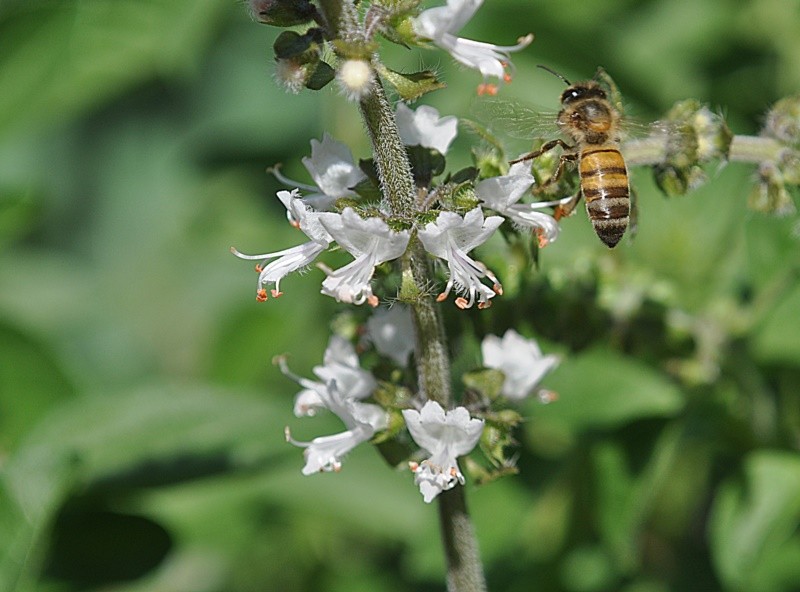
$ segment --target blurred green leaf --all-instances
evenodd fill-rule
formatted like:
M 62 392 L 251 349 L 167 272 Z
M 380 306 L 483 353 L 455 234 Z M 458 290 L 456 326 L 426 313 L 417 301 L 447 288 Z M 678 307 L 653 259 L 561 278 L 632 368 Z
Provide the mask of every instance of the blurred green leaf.
M 17 521 L 3 540 L 5 561 L 0 565 L 0 576 L 6 582 L 15 577 L 13 566 L 22 567 L 52 518 L 71 493 L 89 488 L 108 493 L 140 487 L 160 486 L 211 476 L 278 466 L 274 459 L 291 453 L 282 438 L 281 412 L 268 399 L 243 396 L 204 388 L 174 387 L 164 385 L 140 391 L 77 399 L 54 410 L 26 439 L 5 465 L 2 475 L 9 502 L 20 508 L 25 519 Z
M 709 531 L 713 556 L 720 576 L 730 590 L 769 592 L 790 592 L 796 590 L 800 577 L 800 535 L 797 530 L 800 523 L 800 455 L 790 452 L 764 450 L 752 453 L 745 461 L 743 479 L 729 479 L 719 490 L 712 509 Z
M 8 452 L 13 449 L 19 440 L 52 405 L 74 394 L 74 387 L 65 375 L 53 355 L 45 346 L 29 336 L 3 322 L 0 322 L 0 451 Z
M 145 0 L 138 2 L 111 2 L 104 0 L 84 0 L 78 2 L 44 1 L 21 4 L 3 14 L 0 25 L 0 133 L 9 127 L 71 113 L 95 104 L 148 77 L 171 75 L 196 67 L 198 57 L 225 5 L 218 0 Z
M 21 188 L 0 188 L 0 249 L 4 248 L 6 244 L 17 238 L 30 230 L 37 216 L 41 211 L 40 205 L 35 202 L 29 191 Z
M 559 400 L 546 406 L 539 404 L 530 404 L 527 409 L 534 421 L 557 425 L 574 433 L 587 429 L 611 429 L 639 419 L 674 415 L 685 405 L 681 392 L 666 375 L 654 370 L 642 362 L 624 356 L 604 348 L 598 348 L 565 359 L 561 364 L 547 379 L 548 388 L 558 393 Z M 538 429 L 535 422 L 532 431 Z
M 796 365 L 800 359 L 800 285 L 796 285 L 792 291 L 778 302 L 769 312 L 763 324 L 758 328 L 753 337 L 753 344 L 754 354 L 762 360 L 792 365 Z

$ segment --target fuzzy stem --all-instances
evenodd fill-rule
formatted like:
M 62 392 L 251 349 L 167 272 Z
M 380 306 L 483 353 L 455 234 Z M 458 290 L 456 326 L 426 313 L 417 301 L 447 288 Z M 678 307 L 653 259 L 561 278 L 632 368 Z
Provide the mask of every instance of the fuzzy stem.
M 735 135 L 730 146 L 729 159 L 733 161 L 759 163 L 763 161 L 778 161 L 780 153 L 786 148 L 778 141 L 771 138 L 756 136 Z
M 442 492 L 439 496 L 440 520 L 440 526 L 445 549 L 448 568 L 447 583 L 448 591 L 469 592 L 485 592 L 487 588 L 479 556 L 479 551 L 473 527 L 467 511 L 463 487 L 458 486 L 450 490 Z
M 734 135 L 729 150 L 729 161 L 760 163 L 764 161 L 776 161 L 784 147 L 780 142 L 774 139 L 757 136 Z M 627 163 L 631 165 L 652 165 L 663 164 L 667 157 L 667 137 L 658 135 L 640 139 L 623 142 L 622 149 Z
M 376 73 L 374 87 L 361 102 L 361 111 L 372 142 L 375 161 L 383 195 L 383 205 L 387 207 L 393 217 L 411 220 L 414 214 L 415 192 L 410 163 L 404 146 L 400 138 L 393 111 Z
M 453 400 L 450 382 L 450 363 L 441 310 L 427 290 L 433 283 L 433 275 L 428 257 L 420 241 L 415 236 L 410 243 L 404 262 L 404 282 L 411 306 L 415 332 L 415 356 L 417 364 L 419 391 L 424 400 L 435 400 L 445 408 L 452 408 Z M 361 101 L 360 108 L 373 145 L 373 151 L 383 196 L 383 205 L 393 217 L 410 221 L 414 219 L 416 195 L 410 163 L 398 132 L 392 109 L 376 74 L 373 89 Z M 482 565 L 480 561 L 476 536 L 466 508 L 464 487 L 458 486 L 439 495 L 439 511 L 441 532 L 447 566 L 447 586 L 449 592 L 484 592 L 486 588 Z

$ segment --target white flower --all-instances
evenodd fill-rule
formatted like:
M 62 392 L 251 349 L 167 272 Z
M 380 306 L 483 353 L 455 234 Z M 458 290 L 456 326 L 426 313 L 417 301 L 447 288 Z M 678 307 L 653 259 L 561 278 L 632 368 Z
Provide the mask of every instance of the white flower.
M 336 471 L 341 470 L 341 458 L 360 443 L 370 440 L 376 432 L 388 427 L 388 413 L 378 406 L 373 404 L 362 403 L 343 396 L 334 381 L 330 381 L 320 394 L 324 407 L 336 414 L 346 426 L 346 431 L 334 435 L 318 437 L 309 442 L 298 441 L 292 438 L 289 428 L 284 429 L 287 442 L 305 449 L 304 453 L 306 462 L 301 472 L 305 475 L 321 472 Z
M 320 213 L 320 222 L 341 247 L 356 258 L 351 263 L 337 270 L 324 269 L 329 276 L 322 283 L 322 293 L 333 297 L 340 301 L 359 305 L 365 302 L 377 307 L 378 298 L 373 295 L 370 283 L 376 265 L 399 257 L 404 253 L 410 237 L 410 231 L 395 232 L 380 218 L 361 219 L 352 208 L 347 208 L 340 214 Z
M 482 181 L 475 186 L 475 194 L 486 206 L 507 217 L 519 226 L 531 228 L 536 233 L 540 248 L 556 240 L 560 231 L 558 223 L 553 216 L 536 210 L 540 208 L 557 205 L 564 200 L 559 200 L 551 202 L 529 203 L 517 203 L 528 191 L 536 180 L 529 172 L 525 163 L 517 163 L 511 167 L 507 175 L 489 178 Z
M 489 299 L 502 292 L 502 288 L 494 274 L 481 263 L 468 257 L 467 253 L 487 240 L 504 219 L 498 216 L 492 216 L 484 220 L 483 211 L 477 206 L 463 217 L 453 212 L 444 211 L 440 213 L 436 221 L 428 224 L 419 233 L 419 237 L 428 252 L 447 261 L 450 277 L 445 289 L 438 297 L 438 301 L 445 300 L 455 285 L 457 294 L 467 294 L 469 298 L 459 297 L 454 301 L 458 307 L 463 309 L 472 307 L 477 295 L 479 308 L 485 308 L 491 305 Z M 491 289 L 482 283 L 482 278 L 487 278 L 494 283 Z
M 511 328 L 504 335 L 502 339 L 494 335 L 487 335 L 482 342 L 481 347 L 484 366 L 502 371 L 505 376 L 502 390 L 502 394 L 510 400 L 519 400 L 528 396 L 546 374 L 557 366 L 560 360 L 557 355 L 543 355 L 535 339 L 526 339 Z
M 444 155 L 457 134 L 457 118 L 453 116 L 440 117 L 438 110 L 430 106 L 422 105 L 414 111 L 401 102 L 397 104 L 396 115 L 396 121 L 401 139 L 405 145 L 411 146 L 418 145 L 428 148 L 432 148 Z
M 296 189 L 292 191 L 278 191 L 277 196 L 287 209 L 287 214 L 296 220 L 296 224 L 312 241 L 281 251 L 256 255 L 246 255 L 231 246 L 231 252 L 238 257 L 247 260 L 260 260 L 255 269 L 259 273 L 257 295 L 257 301 L 267 301 L 267 294 L 266 285 L 275 284 L 270 294 L 275 297 L 281 296 L 280 285 L 281 279 L 290 273 L 308 266 L 333 240 L 327 231 L 319 223 L 318 218 L 319 214 L 310 209 L 299 197 L 299 193 Z M 275 260 L 268 263 L 271 259 Z
M 314 367 L 313 372 L 319 378 L 320 382 L 300 377 L 290 371 L 284 358 L 278 358 L 278 365 L 283 373 L 305 388 L 297 394 L 295 400 L 294 412 L 297 417 L 315 415 L 317 410 L 327 406 L 324 401 L 330 382 L 336 382 L 338 391 L 347 399 L 360 400 L 370 396 L 378 386 L 372 374 L 361 368 L 355 349 L 348 339 L 333 334 L 325 351 L 323 365 Z
M 335 76 L 342 92 L 348 100 L 357 101 L 363 98 L 372 88 L 374 81 L 374 75 L 371 66 L 367 61 L 359 59 L 349 59 L 343 61 L 340 65 Z
M 501 46 L 460 38 L 455 35 L 470 19 L 484 0 L 447 0 L 447 5 L 423 11 L 413 22 L 415 32 L 421 37 L 432 40 L 434 44 L 449 52 L 455 60 L 466 66 L 480 71 L 485 81 L 478 89 L 479 93 L 496 94 L 497 86 L 486 81 L 491 77 L 509 82 L 511 76 L 505 69 L 510 66 L 510 53 L 521 50 L 529 45 L 534 38 L 531 34 L 519 39 L 516 46 Z
M 405 367 L 408 362 L 408 358 L 415 346 L 413 325 L 410 311 L 408 307 L 398 304 L 387 308 L 378 309 L 370 317 L 367 322 L 367 335 L 379 353 L 390 358 L 400 366 Z
M 302 198 L 305 203 L 320 212 L 330 210 L 334 202 L 340 198 L 357 196 L 352 188 L 367 177 L 355 163 L 352 153 L 346 145 L 335 140 L 325 133 L 321 142 L 311 139 L 311 157 L 305 157 L 301 160 L 315 182 L 316 186 L 298 183 L 283 176 L 276 167 L 272 172 L 279 180 L 288 185 L 296 187 L 312 193 Z M 296 222 L 288 212 L 290 221 Z
M 417 444 L 432 455 L 420 463 L 412 463 L 411 468 L 415 475 L 415 482 L 419 487 L 426 503 L 430 503 L 440 492 L 453 488 L 458 482 L 462 484 L 466 481 L 457 464 L 457 457 L 465 455 L 473 449 L 479 440 L 485 421 L 471 418 L 466 408 L 460 407 L 447 412 L 436 402 L 428 401 L 419 412 L 415 410 L 404 410 L 402 413 L 411 436 Z

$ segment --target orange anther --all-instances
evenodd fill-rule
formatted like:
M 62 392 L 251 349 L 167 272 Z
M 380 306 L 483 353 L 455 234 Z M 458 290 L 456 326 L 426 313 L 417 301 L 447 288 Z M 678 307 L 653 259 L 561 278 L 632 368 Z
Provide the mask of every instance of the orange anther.
M 262 288 L 257 291 L 257 295 L 256 300 L 259 302 L 264 302 L 268 300 L 267 292 L 266 290 Z

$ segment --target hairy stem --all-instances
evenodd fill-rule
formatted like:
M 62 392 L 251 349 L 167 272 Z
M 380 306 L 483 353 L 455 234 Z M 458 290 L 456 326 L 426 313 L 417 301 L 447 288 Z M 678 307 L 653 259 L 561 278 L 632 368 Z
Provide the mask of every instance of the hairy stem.
M 415 356 L 417 365 L 419 393 L 424 399 L 438 401 L 445 409 L 453 406 L 453 400 L 450 379 L 450 363 L 441 310 L 428 291 L 433 282 L 433 275 L 427 255 L 420 241 L 415 236 L 410 243 L 404 260 L 402 298 L 411 303 L 415 332 Z M 409 160 L 397 129 L 393 111 L 376 74 L 373 90 L 360 103 L 361 112 L 372 142 L 374 156 L 382 191 L 384 208 L 394 217 L 412 221 L 416 212 L 415 203 L 416 194 Z M 441 532 L 447 566 L 447 586 L 449 592 L 484 592 L 486 588 L 475 532 L 466 509 L 464 487 L 458 486 L 441 494 L 438 499 Z
M 784 147 L 781 143 L 774 139 L 757 136 L 735 135 L 731 142 L 729 150 L 729 161 L 760 163 L 764 161 L 776 161 Z M 624 142 L 622 148 L 626 161 L 631 165 L 652 165 L 663 164 L 667 157 L 668 140 L 666 135 L 657 135 Z
M 361 111 L 372 142 L 376 165 L 383 195 L 383 205 L 387 207 L 392 216 L 409 220 L 413 219 L 415 198 L 415 190 L 411 168 L 405 148 L 399 136 L 393 111 L 376 74 L 374 88 L 361 102 Z

